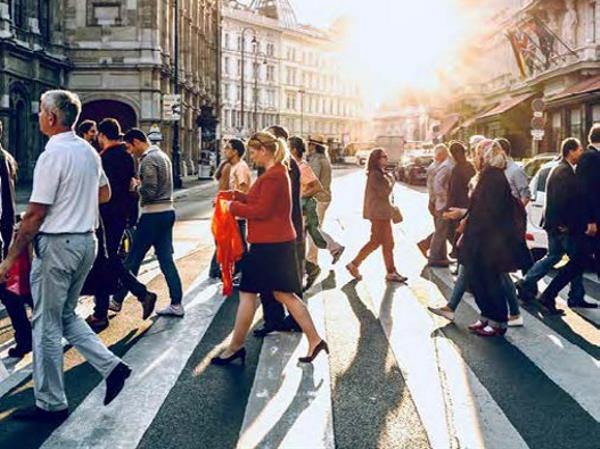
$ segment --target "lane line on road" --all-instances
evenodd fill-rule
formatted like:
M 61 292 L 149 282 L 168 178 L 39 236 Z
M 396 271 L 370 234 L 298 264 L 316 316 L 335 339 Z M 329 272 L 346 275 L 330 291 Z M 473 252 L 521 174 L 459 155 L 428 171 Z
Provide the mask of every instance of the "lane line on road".
M 108 407 L 101 406 L 105 390 L 104 381 L 97 386 L 71 415 L 69 419 L 48 438 L 42 447 L 46 449 L 62 449 L 66 447 L 82 447 L 132 449 L 136 448 L 182 371 L 194 349 L 201 340 L 224 300 L 220 292 L 221 284 L 207 279 L 207 272 L 203 272 L 183 296 L 187 314 L 182 319 L 170 318 L 158 318 L 148 333 L 123 358 L 133 369 L 133 373 L 119 397 Z
M 510 329 L 505 336 L 506 340 L 512 344 L 544 372 L 551 380 L 568 394 L 585 410 L 595 419 L 600 422 L 600 384 L 598 380 L 600 376 L 600 361 L 552 330 L 537 318 L 522 308 L 521 310 L 525 325 L 522 329 Z M 431 269 L 432 276 L 444 284 L 451 290 L 455 282 L 447 269 Z M 473 297 L 466 293 L 462 301 L 476 311 L 478 310 Z
M 298 365 L 297 358 L 306 355 L 308 346 L 306 338 L 300 333 L 275 333 L 264 339 L 252 389 L 249 396 L 243 423 L 241 428 L 237 449 L 275 448 L 289 448 L 334 449 L 333 419 L 331 400 L 331 385 L 328 358 L 322 353 L 312 364 Z M 323 291 L 320 287 L 315 295 L 308 298 L 308 307 L 319 334 L 325 337 Z

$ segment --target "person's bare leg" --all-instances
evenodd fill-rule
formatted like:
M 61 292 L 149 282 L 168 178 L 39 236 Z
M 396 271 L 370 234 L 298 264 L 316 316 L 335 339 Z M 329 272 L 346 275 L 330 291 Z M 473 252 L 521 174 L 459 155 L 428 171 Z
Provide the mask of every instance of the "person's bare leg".
M 238 350 L 244 345 L 246 337 L 253 320 L 256 309 L 256 300 L 257 294 L 245 292 L 240 292 L 239 297 L 239 303 L 236 316 L 232 338 L 228 347 L 221 355 L 222 358 L 226 358 L 230 356 Z
M 309 344 L 309 350 L 308 355 L 312 354 L 313 350 L 322 340 L 315 327 L 309 311 L 305 305 L 294 293 L 274 292 L 275 298 L 284 305 L 299 325 L 306 336 Z

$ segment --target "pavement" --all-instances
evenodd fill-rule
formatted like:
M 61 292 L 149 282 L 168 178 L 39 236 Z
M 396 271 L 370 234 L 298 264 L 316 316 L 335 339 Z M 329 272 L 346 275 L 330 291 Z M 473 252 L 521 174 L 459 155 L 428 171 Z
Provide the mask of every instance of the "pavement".
M 211 189 L 186 193 L 177 203 L 178 220 L 175 235 L 175 253 L 185 289 L 186 316 L 182 319 L 153 318 L 143 322 L 136 301 L 126 301 L 124 311 L 111 318 L 111 325 L 100 337 L 135 370 L 120 396 L 108 408 L 101 405 L 105 384 L 73 348 L 65 347 L 65 376 L 71 416 L 61 425 L 19 423 L 10 418 L 15 409 L 32 403 L 32 383 L 28 374 L 7 388 L 7 380 L 0 381 L 0 448 L 265 448 L 316 449 L 320 448 L 445 449 L 600 449 L 600 335 L 597 312 L 568 311 L 566 317 L 545 317 L 535 305 L 522 307 L 526 327 L 508 330 L 506 338 L 485 339 L 469 334 L 466 327 L 478 314 L 472 298 L 466 294 L 453 325 L 429 313 L 426 306 L 444 303 L 455 281 L 449 270 L 425 268 L 426 262 L 414 244 L 432 230 L 423 189 L 397 184 L 395 192 L 396 202 L 402 209 L 406 222 L 394 227 L 398 270 L 409 277 L 408 284 L 392 285 L 385 283 L 382 257 L 378 250 L 361 267 L 365 280 L 354 282 L 343 268 L 369 236 L 369 225 L 361 218 L 364 172 L 348 168 L 334 171 L 333 202 L 324 228 L 347 247 L 341 262 L 331 267 L 329 255 L 321 251 L 322 275 L 304 297 L 317 327 L 330 346 L 330 356 L 320 355 L 313 365 L 299 365 L 295 359 L 306 352 L 306 340 L 301 335 L 278 333 L 261 340 L 248 336 L 246 366 L 214 367 L 209 362 L 230 339 L 239 297 L 222 298 L 219 282 L 207 279 L 206 270 L 213 248 L 209 230 Z M 168 299 L 163 277 L 151 267 L 144 280 L 159 293 L 161 305 Z M 599 299 L 597 288 L 587 288 L 591 300 Z M 260 309 L 253 324 L 260 325 Z M 85 314 L 85 300 L 78 312 Z

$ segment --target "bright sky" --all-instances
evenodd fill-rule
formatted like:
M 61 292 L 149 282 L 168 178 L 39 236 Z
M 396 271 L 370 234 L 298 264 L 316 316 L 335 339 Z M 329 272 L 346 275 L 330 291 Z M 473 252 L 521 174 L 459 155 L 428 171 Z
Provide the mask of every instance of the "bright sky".
M 320 26 L 327 26 L 336 18 L 342 15 L 349 16 L 354 23 L 346 48 L 344 59 L 348 65 L 348 69 L 362 81 L 368 96 L 378 102 L 406 87 L 435 88 L 438 82 L 437 72 L 451 64 L 455 52 L 468 40 L 468 33 L 475 18 L 472 8 L 464 7 L 465 0 L 290 0 L 300 22 Z

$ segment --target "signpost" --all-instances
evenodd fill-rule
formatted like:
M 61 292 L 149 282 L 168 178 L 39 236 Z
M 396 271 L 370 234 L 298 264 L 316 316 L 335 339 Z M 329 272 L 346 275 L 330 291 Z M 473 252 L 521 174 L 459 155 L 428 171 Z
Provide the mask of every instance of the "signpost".
M 179 121 L 181 118 L 181 94 L 164 94 L 163 97 L 163 121 Z
M 531 105 L 533 112 L 533 117 L 531 121 L 531 135 L 533 139 L 533 155 L 537 154 L 539 151 L 539 142 L 543 140 L 545 133 L 545 121 L 543 112 L 545 105 L 544 101 L 540 98 L 537 98 L 532 101 Z
M 148 139 L 153 143 L 158 143 L 163 141 L 163 135 L 158 124 L 154 123 L 150 128 L 148 134 Z

